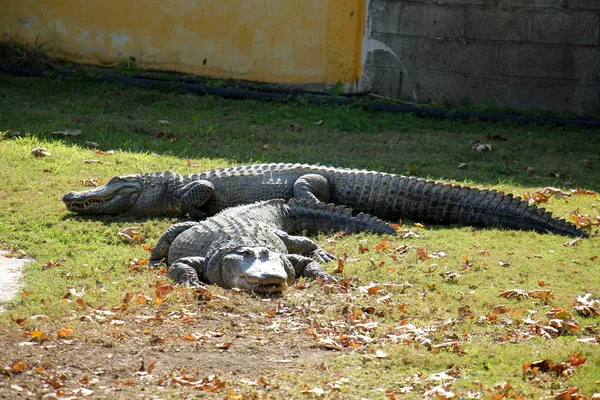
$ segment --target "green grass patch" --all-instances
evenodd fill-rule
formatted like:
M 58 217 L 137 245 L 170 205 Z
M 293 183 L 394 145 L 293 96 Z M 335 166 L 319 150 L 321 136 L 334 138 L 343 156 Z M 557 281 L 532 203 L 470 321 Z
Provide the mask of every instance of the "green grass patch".
M 413 221 L 404 221 L 400 236 L 386 239 L 375 235 L 321 235 L 316 240 L 343 260 L 347 291 L 302 281 L 280 296 L 264 297 L 216 288 L 200 293 L 173 287 L 160 272 L 146 270 L 141 260 L 149 256 L 148 250 L 176 218 L 83 217 L 67 212 L 60 198 L 68 191 L 84 189 L 83 181 L 108 180 L 112 175 L 166 170 L 187 173 L 215 167 L 252 162 L 306 162 L 422 176 L 499 189 L 522 196 L 548 186 L 567 191 L 578 188 L 600 191 L 600 130 L 420 119 L 415 116 L 368 112 L 359 108 L 236 101 L 81 80 L 25 79 L 0 74 L 0 248 L 18 254 L 19 249 L 35 260 L 27 265 L 23 289 L 0 316 L 3 343 L 11 350 L 0 354 L 0 398 L 19 393 L 82 395 L 89 392 L 115 398 L 140 394 L 142 388 L 163 397 L 268 398 L 418 398 L 477 393 L 486 398 L 542 398 L 575 387 L 587 398 L 600 391 L 600 319 L 591 309 L 600 309 L 598 301 L 590 303 L 589 316 L 577 311 L 578 297 L 591 293 L 589 301 L 600 298 L 600 243 L 597 236 L 566 246 L 568 238 L 507 230 L 415 225 Z M 552 197 L 545 207 L 567 220 L 575 213 L 598 217 L 598 195 L 573 194 L 567 199 Z M 575 353 L 588 360 L 561 372 L 522 369 L 525 364 L 547 359 L 558 369 Z M 143 242 L 132 244 L 121 239 L 119 230 L 137 226 Z M 472 149 L 474 143 L 492 144 L 493 151 L 477 152 Z M 43 147 L 50 155 L 36 158 L 30 151 Z M 55 130 L 81 131 L 80 135 L 51 134 Z M 331 272 L 338 266 L 334 261 L 325 268 Z

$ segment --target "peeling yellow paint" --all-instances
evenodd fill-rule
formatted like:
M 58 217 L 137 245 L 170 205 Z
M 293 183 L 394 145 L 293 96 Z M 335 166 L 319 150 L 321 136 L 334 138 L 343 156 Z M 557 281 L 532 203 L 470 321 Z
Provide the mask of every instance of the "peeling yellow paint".
M 214 77 L 288 83 L 350 83 L 359 80 L 361 72 L 361 47 L 364 23 L 365 0 L 266 0 L 257 1 L 237 0 L 122 0 L 75 0 L 67 2 L 56 0 L 4 0 L 0 20 L 3 38 L 19 41 L 46 43 L 44 48 L 53 55 L 69 61 L 101 65 L 116 64 L 133 56 L 142 67 L 185 72 Z

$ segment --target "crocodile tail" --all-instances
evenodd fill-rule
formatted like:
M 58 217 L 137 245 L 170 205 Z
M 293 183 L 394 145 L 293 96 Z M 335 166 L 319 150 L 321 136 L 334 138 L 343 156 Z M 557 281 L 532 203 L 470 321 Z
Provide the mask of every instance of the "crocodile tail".
M 402 202 L 403 206 L 402 215 L 408 218 L 425 221 L 432 223 L 469 225 L 487 227 L 506 227 L 510 229 L 525 230 L 532 230 L 542 233 L 551 233 L 575 237 L 589 237 L 588 233 L 561 218 L 553 217 L 552 213 L 527 202 L 518 197 L 495 190 L 479 189 L 413 178 L 402 178 L 412 180 L 406 183 L 405 197 Z
M 310 234 L 313 233 L 329 231 L 341 231 L 353 233 L 366 231 L 374 233 L 395 235 L 397 231 L 386 222 L 376 217 L 363 213 L 353 216 L 350 208 L 343 206 L 338 206 L 312 200 L 300 200 L 293 198 L 286 204 L 290 211 L 290 221 L 285 228 L 291 232 L 301 232 L 306 231 Z

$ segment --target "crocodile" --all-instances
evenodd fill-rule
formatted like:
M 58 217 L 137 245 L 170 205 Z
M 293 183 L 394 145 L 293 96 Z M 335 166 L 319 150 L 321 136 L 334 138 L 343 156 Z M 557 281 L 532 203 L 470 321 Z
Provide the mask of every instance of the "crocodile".
M 327 262 L 336 258 L 307 237 L 292 235 L 298 233 L 313 234 L 332 230 L 350 232 L 369 231 L 375 233 L 395 235 L 397 231 L 385 222 L 375 217 L 361 213 L 354 217 L 350 208 L 312 201 L 291 199 L 287 204 L 282 200 L 271 200 L 229 208 L 203 221 L 188 221 L 174 224 L 166 231 L 152 251 L 149 266 L 155 267 L 166 261 L 168 267 L 167 275 L 178 283 L 188 286 L 201 286 L 205 283 L 214 284 L 227 288 L 233 288 L 264 293 L 282 292 L 299 277 L 318 279 L 328 282 L 336 280 L 325 272 L 319 262 Z
M 574 225 L 518 197 L 495 190 L 472 188 L 467 186 L 381 172 L 303 164 L 274 163 L 234 166 L 185 175 L 170 172 L 116 176 L 104 185 L 89 190 L 64 194 L 63 200 L 68 210 L 83 214 L 115 214 L 145 216 L 175 216 L 186 215 L 193 219 L 213 215 L 226 208 L 261 200 L 298 198 L 344 205 L 361 212 L 369 213 L 388 220 L 407 219 L 430 224 L 454 224 L 484 227 L 504 227 L 509 229 L 526 230 L 577 237 L 589 237 L 587 233 Z

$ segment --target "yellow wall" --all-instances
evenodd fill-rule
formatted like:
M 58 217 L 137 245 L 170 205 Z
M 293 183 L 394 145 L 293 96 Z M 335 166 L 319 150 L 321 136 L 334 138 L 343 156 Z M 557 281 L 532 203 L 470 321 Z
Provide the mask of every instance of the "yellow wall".
M 47 43 L 44 48 L 51 54 L 73 62 L 114 65 L 133 56 L 142 67 L 193 73 L 208 76 L 270 82 L 295 83 L 348 83 L 358 81 L 361 71 L 361 44 L 363 32 L 365 0 L 100 0 L 1 0 L 0 27 L 4 39 L 30 42 Z

